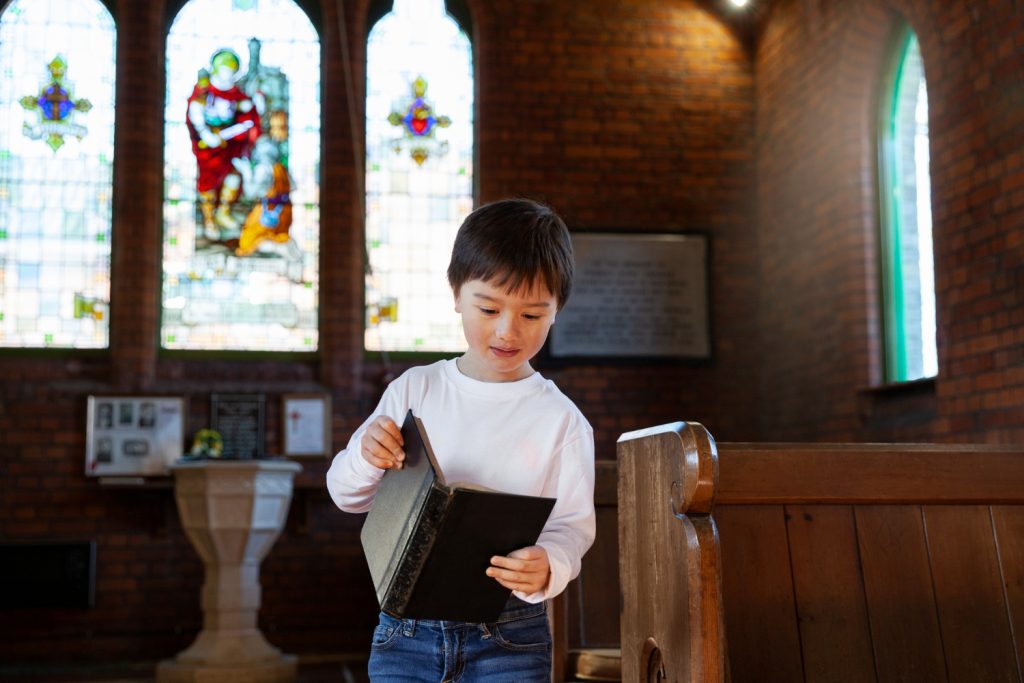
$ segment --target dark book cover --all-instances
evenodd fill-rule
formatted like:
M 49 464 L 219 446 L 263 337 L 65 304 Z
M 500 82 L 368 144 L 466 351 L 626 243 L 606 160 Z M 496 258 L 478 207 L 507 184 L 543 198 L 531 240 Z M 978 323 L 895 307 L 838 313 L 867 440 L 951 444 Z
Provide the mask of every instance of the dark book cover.
M 422 422 L 409 411 L 402 426 L 406 458 L 402 469 L 385 472 L 361 532 L 361 540 L 381 609 L 397 617 L 493 623 L 512 592 L 484 573 L 493 557 L 535 544 L 554 505 L 555 499 L 506 493 L 469 486 L 448 486 L 435 458 Z

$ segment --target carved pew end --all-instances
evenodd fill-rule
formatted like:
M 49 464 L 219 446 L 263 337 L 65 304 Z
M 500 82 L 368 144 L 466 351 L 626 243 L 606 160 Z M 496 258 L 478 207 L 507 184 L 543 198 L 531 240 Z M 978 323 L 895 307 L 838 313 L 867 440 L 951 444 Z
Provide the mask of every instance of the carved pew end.
M 718 532 L 711 514 L 718 478 L 718 461 L 715 441 L 700 423 L 678 422 L 624 434 L 618 439 L 619 566 L 622 591 L 621 640 L 623 681 L 726 681 L 725 635 L 721 585 L 721 568 Z

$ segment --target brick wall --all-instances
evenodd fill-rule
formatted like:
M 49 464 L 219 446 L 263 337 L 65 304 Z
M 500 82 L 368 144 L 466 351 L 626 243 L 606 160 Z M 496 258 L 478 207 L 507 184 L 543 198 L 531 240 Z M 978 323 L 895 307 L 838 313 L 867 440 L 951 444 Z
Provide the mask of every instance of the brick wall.
M 684 2 L 495 2 L 475 4 L 477 73 L 479 84 L 480 201 L 524 194 L 550 202 L 573 229 L 613 229 L 623 231 L 699 230 L 712 235 L 711 302 L 715 360 L 704 366 L 632 365 L 570 368 L 551 374 L 593 422 L 600 457 L 614 457 L 614 441 L 622 431 L 683 418 L 702 421 L 731 438 L 752 438 L 754 394 L 746 389 L 757 368 L 745 346 L 756 343 L 754 296 L 756 281 L 753 220 L 753 77 L 751 59 L 733 27 L 696 3 Z
M 1024 271 L 1021 233 L 1024 222 L 1024 173 L 1021 150 L 1024 137 L 1023 6 L 1008 2 L 782 0 L 773 4 L 756 50 L 758 216 L 761 273 L 758 308 L 762 338 L 761 386 L 759 395 L 760 437 L 766 440 L 872 440 L 1019 441 L 1024 435 Z M 885 62 L 896 27 L 906 20 L 919 37 L 926 73 L 930 114 L 931 170 L 938 322 L 939 377 L 932 383 L 907 387 L 882 387 L 877 241 L 876 118 Z

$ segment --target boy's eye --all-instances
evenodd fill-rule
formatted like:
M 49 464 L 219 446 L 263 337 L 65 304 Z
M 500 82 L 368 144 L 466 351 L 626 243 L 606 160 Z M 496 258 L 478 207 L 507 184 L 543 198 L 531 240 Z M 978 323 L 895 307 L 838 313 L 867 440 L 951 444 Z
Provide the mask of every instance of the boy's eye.
M 497 309 L 481 307 L 478 309 L 483 313 L 487 315 L 492 315 L 497 313 Z
M 541 316 L 540 315 L 532 314 L 524 314 L 524 318 L 528 320 L 533 321 L 540 320 Z

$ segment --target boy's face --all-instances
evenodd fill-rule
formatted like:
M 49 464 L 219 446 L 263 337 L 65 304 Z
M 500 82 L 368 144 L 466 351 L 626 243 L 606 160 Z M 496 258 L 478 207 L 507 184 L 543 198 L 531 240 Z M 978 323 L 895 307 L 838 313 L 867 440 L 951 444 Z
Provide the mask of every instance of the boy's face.
M 479 280 L 470 280 L 461 285 L 455 295 L 455 309 L 462 317 L 464 333 L 469 347 L 459 364 L 460 370 L 472 378 L 489 382 L 512 381 L 527 377 L 534 371 L 528 362 L 541 348 L 555 319 L 558 298 L 542 284 L 537 283 L 528 291 L 507 292 L 506 287 Z

